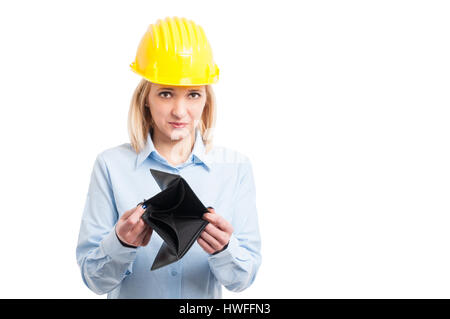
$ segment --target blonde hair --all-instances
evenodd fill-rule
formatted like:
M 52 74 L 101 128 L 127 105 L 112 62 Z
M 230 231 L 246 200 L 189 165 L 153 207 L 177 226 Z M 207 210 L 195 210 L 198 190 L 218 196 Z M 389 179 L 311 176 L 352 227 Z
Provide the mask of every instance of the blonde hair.
M 137 154 L 143 149 L 147 142 L 148 133 L 153 131 L 154 123 L 149 108 L 145 106 L 147 97 L 150 91 L 152 83 L 146 79 L 142 79 L 136 88 L 133 94 L 128 115 L 128 131 L 132 147 Z M 212 147 L 213 131 L 215 125 L 216 115 L 216 107 L 215 96 L 211 85 L 206 85 L 206 101 L 198 128 L 201 133 L 202 139 L 205 145 L 206 153 L 208 153 Z

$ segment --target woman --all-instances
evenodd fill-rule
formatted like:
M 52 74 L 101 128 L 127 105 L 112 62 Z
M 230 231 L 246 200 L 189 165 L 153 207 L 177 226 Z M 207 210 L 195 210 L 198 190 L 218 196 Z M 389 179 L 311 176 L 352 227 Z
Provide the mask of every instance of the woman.
M 210 46 L 201 27 L 189 20 L 174 17 L 163 20 L 151 25 L 141 41 L 132 69 L 143 78 L 134 92 L 130 108 L 128 125 L 131 142 L 103 151 L 97 156 L 92 173 L 80 230 L 76 254 L 83 281 L 91 290 L 98 294 L 108 293 L 108 298 L 220 298 L 222 294 L 221 285 L 232 291 L 241 291 L 252 285 L 261 262 L 260 243 L 252 167 L 247 157 L 230 149 L 212 145 L 212 131 L 215 119 L 215 102 L 211 84 L 217 83 L 219 70 L 213 61 Z M 209 211 L 202 217 L 209 222 L 198 239 L 181 260 L 150 272 L 150 267 L 163 241 L 141 218 L 145 208 L 137 204 L 161 191 L 150 172 L 150 168 L 182 176 Z

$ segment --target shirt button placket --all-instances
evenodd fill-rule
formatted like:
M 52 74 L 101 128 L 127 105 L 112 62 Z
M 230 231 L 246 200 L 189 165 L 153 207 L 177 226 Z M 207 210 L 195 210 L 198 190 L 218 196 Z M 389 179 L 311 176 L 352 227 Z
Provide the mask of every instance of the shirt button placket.
M 174 298 L 181 298 L 181 280 L 182 282 L 181 273 L 181 262 L 179 262 L 175 264 L 174 263 L 173 268 L 172 267 L 169 271 L 170 276 L 173 280 L 174 286 L 173 284 L 174 289 L 173 294 L 174 294 Z M 181 172 L 185 166 L 183 165 L 179 165 L 181 166 L 174 167 L 172 166 L 170 167 L 173 173 L 174 174 L 182 176 Z
M 179 267 L 178 265 L 174 265 L 174 267 L 169 270 L 170 277 L 172 278 L 173 282 L 174 291 L 172 292 L 173 294 L 173 298 L 181 298 L 181 276 L 180 272 Z

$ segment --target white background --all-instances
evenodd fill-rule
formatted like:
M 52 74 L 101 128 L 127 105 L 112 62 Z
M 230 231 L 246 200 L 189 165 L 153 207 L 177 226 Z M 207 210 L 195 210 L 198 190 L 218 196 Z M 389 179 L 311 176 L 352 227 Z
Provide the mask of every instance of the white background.
M 0 298 L 101 298 L 84 286 L 75 257 L 76 243 L 91 172 L 96 155 L 105 149 L 128 142 L 127 117 L 131 95 L 140 78 L 129 69 L 139 42 L 150 23 L 167 16 L 188 17 L 204 27 L 221 72 L 219 83 L 214 86 L 219 110 L 214 142 L 247 154 L 252 161 L 255 175 L 262 242 L 263 261 L 254 285 L 242 293 L 223 292 L 226 298 L 450 298 L 450 197 L 450 40 L 450 7 L 447 1 L 129 1 L 2 1 L 0 5 L 0 31 L 1 227 Z

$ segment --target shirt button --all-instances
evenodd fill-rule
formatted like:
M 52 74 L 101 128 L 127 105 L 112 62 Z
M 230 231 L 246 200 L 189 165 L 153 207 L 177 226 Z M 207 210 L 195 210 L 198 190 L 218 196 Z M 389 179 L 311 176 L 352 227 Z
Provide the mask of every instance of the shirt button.
M 172 270 L 171 274 L 172 276 L 176 276 L 178 274 L 177 271 L 173 270 Z

